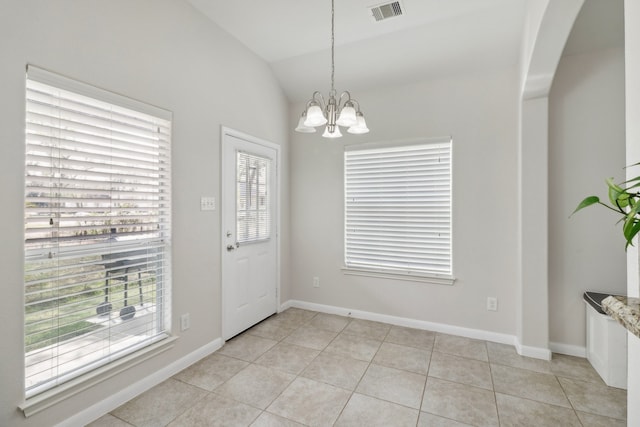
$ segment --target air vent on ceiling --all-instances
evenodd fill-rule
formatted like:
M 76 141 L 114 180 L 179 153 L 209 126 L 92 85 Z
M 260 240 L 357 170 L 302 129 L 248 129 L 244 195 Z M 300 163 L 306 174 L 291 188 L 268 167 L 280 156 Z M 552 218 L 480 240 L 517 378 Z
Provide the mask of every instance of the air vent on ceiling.
M 402 7 L 400 1 L 395 1 L 393 2 L 387 3 L 376 6 L 370 8 L 372 15 L 376 22 L 395 17 L 403 15 Z

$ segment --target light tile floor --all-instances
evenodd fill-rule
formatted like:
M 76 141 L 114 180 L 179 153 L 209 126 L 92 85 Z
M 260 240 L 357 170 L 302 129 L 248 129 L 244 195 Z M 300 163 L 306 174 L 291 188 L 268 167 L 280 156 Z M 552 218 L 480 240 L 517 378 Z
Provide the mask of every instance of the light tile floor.
M 520 357 L 512 346 L 291 308 L 266 320 L 228 342 L 218 351 L 92 423 L 90 427 L 197 426 L 439 426 L 554 426 L 611 427 L 626 426 L 626 394 L 624 390 L 607 387 L 585 359 L 555 354 L 550 362 Z

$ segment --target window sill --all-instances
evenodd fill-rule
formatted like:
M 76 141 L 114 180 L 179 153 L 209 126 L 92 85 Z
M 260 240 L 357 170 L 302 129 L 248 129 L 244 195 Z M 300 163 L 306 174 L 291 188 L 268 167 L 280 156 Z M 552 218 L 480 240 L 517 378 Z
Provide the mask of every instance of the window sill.
M 28 398 L 18 408 L 24 412 L 25 417 L 29 417 L 89 388 L 98 384 L 105 380 L 114 376 L 155 356 L 173 347 L 174 343 L 178 338 L 174 336 L 170 336 L 157 342 L 108 364 L 100 367 L 51 389 Z
M 444 275 L 426 274 L 406 272 L 394 272 L 390 271 L 351 267 L 342 267 L 343 274 L 348 275 L 352 275 L 372 277 L 393 279 L 407 281 L 419 282 L 443 285 L 453 285 L 456 279 L 450 275 Z

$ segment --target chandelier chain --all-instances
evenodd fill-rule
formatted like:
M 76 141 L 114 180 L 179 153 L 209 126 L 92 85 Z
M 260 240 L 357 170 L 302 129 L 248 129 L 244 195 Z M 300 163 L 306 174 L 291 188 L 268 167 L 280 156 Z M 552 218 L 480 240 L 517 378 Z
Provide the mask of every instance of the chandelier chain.
M 334 30 L 334 22 L 335 18 L 334 7 L 334 0 L 332 0 L 331 21 L 331 89 L 332 93 L 335 90 L 334 85 L 335 63 L 334 58 L 334 45 L 335 41 Z

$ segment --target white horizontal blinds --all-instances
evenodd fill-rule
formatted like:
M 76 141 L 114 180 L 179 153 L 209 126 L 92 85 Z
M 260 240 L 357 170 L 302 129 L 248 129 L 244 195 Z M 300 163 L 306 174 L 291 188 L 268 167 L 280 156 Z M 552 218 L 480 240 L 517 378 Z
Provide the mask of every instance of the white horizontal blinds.
M 25 351 L 27 396 L 35 394 L 165 336 L 168 328 L 170 275 L 170 215 L 171 209 L 170 172 L 170 112 L 160 117 L 122 106 L 140 103 L 30 67 L 26 84 L 25 251 Z
M 347 267 L 351 267 L 421 274 L 450 275 L 452 271 L 451 258 L 451 141 L 445 142 L 345 151 L 345 261 Z
M 270 238 L 270 218 L 271 214 L 270 203 L 270 185 L 269 180 L 271 164 L 271 159 L 239 151 L 236 155 L 237 162 L 236 169 L 237 182 L 236 189 L 237 206 L 236 213 L 236 234 L 239 243 L 264 240 Z

